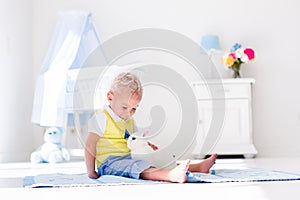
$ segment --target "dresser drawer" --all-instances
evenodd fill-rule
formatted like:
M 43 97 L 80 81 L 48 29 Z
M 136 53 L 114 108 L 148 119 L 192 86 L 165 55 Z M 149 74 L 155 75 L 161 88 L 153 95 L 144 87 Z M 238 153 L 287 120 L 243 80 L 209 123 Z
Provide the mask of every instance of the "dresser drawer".
M 216 99 L 229 98 L 249 98 L 250 96 L 250 89 L 251 89 L 249 84 L 236 84 L 232 83 L 220 84 L 215 84 L 193 83 L 192 86 L 195 93 L 196 98 L 199 99 Z

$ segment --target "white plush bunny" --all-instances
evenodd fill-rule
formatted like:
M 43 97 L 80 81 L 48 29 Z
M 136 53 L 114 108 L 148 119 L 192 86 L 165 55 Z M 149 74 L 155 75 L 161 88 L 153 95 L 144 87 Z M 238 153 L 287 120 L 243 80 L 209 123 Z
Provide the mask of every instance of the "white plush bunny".
M 142 134 L 136 133 L 130 134 L 130 135 L 127 141 L 127 145 L 131 150 L 132 155 L 139 154 L 146 154 L 154 152 L 157 148 L 156 146 L 149 142 L 145 136 L 146 136 L 148 132 L 146 132 L 140 136 Z

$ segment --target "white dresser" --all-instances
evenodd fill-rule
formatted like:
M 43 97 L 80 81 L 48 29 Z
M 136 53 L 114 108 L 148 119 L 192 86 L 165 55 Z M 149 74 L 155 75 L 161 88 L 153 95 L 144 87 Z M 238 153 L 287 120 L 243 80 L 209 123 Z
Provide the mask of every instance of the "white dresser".
M 239 78 L 237 79 L 232 79 L 212 80 L 197 82 L 193 82 L 192 86 L 194 90 L 198 105 L 199 121 L 197 132 L 197 136 L 196 147 L 193 152 L 193 156 L 196 158 L 202 158 L 209 154 L 216 153 L 220 155 L 232 156 L 241 155 L 247 158 L 253 158 L 258 153 L 253 143 L 252 122 L 252 86 L 255 82 L 255 80 L 251 78 Z M 223 116 L 222 121 L 222 125 L 219 131 L 211 132 L 212 127 L 215 122 L 212 122 L 213 114 Z M 208 154 L 207 151 L 202 152 L 206 138 L 211 140 Z M 208 136 L 213 134 L 219 136 L 212 143 L 211 139 Z M 216 110 L 216 105 L 220 106 Z

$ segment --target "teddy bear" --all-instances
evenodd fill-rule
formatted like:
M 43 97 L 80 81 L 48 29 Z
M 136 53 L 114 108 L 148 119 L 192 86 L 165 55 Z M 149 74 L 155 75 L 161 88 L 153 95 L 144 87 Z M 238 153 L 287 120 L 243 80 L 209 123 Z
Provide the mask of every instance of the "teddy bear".
M 62 145 L 62 141 L 63 133 L 62 129 L 57 127 L 51 127 L 47 128 L 44 134 L 44 143 L 40 146 L 33 152 L 31 154 L 30 159 L 31 163 L 55 163 L 59 162 L 68 161 L 70 160 L 70 155 L 67 149 Z

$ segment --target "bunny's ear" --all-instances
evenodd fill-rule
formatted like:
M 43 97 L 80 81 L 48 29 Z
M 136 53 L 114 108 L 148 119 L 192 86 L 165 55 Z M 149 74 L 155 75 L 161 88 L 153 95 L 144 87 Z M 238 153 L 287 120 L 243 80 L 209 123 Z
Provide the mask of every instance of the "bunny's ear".
M 143 137 L 147 136 L 150 131 L 151 130 L 149 130 L 145 131 L 142 135 L 142 137 Z

